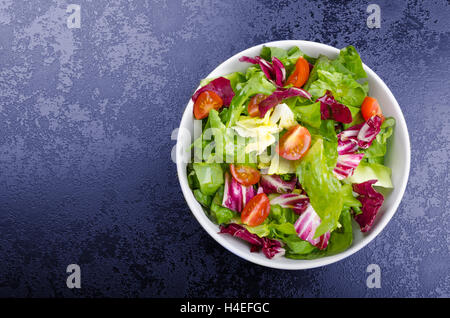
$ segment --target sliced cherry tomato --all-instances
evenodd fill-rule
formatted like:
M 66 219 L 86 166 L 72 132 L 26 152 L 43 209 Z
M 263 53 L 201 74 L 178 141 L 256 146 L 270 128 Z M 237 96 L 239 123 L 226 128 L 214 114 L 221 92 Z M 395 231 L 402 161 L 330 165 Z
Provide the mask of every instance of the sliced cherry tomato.
M 250 101 L 248 107 L 248 112 L 249 116 L 254 117 L 259 117 L 260 113 L 259 112 L 259 103 L 264 100 L 267 96 L 263 94 L 258 94 L 254 96 L 253 96 Z
M 284 158 L 290 160 L 298 160 L 306 153 L 310 146 L 311 140 L 311 136 L 307 128 L 300 125 L 296 125 L 288 130 L 280 139 L 279 143 L 276 149 L 277 153 Z
M 295 69 L 289 77 L 287 81 L 287 84 L 291 84 L 295 87 L 300 88 L 305 84 L 309 77 L 310 71 L 309 64 L 303 57 L 299 57 L 296 63 Z
M 208 117 L 209 113 L 211 109 L 219 110 L 223 105 L 223 101 L 220 96 L 218 96 L 215 92 L 211 91 L 203 91 L 197 98 L 194 104 L 194 115 L 196 119 L 202 119 Z
M 268 197 L 265 193 L 260 193 L 252 198 L 245 206 L 241 214 L 241 221 L 245 224 L 252 227 L 262 224 L 269 214 L 270 212 L 270 201 Z
M 384 121 L 384 116 L 382 115 L 382 111 L 378 102 L 375 98 L 367 96 L 364 100 L 361 106 L 361 111 L 362 115 L 366 121 L 373 116 L 377 115 L 378 116 Z
M 255 184 L 259 182 L 260 178 L 260 172 L 256 169 L 252 167 L 244 165 L 236 165 L 230 164 L 230 171 L 233 177 L 241 184 L 245 186 L 250 186 Z

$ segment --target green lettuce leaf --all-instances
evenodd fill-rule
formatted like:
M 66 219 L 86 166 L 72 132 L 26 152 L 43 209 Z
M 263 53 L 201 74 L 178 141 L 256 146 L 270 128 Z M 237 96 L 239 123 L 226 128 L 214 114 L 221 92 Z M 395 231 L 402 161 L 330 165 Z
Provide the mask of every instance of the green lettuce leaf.
M 288 50 L 283 49 L 275 47 L 268 47 L 264 46 L 261 51 L 260 57 L 270 62 L 271 62 L 273 57 L 278 58 L 283 64 L 287 71 L 287 74 L 290 74 L 295 67 L 295 65 L 299 57 L 302 57 L 312 64 L 315 64 L 316 58 L 311 57 L 305 54 L 299 47 L 295 46 Z
M 210 195 L 206 195 L 198 189 L 194 189 L 193 192 L 194 196 L 200 204 L 207 208 L 209 208 L 212 202 L 212 196 Z
M 352 73 L 353 77 L 356 79 L 366 78 L 367 76 L 366 72 L 364 71 L 361 59 L 356 49 L 352 46 L 348 46 L 340 50 L 340 54 L 337 60 L 339 62 L 348 70 Z
M 318 80 L 314 81 L 310 86 L 308 91 L 313 97 L 313 99 L 317 99 L 325 94 L 327 90 L 330 90 L 337 101 L 349 106 L 360 107 L 368 92 L 368 83 L 362 84 L 358 83 L 351 75 L 335 72 L 331 72 L 323 70 L 317 70 Z
M 331 233 L 327 248 L 323 250 L 320 250 L 311 245 L 311 247 L 308 247 L 309 242 L 303 243 L 299 242 L 296 244 L 300 245 L 295 249 L 291 250 L 287 249 L 285 256 L 288 258 L 299 259 L 314 259 L 322 257 L 334 255 L 346 250 L 351 246 L 353 239 L 352 216 L 351 218 L 350 209 L 344 209 L 340 215 L 339 220 L 339 225 L 341 226 Z M 288 247 L 290 243 L 286 242 Z
M 359 209 L 362 205 L 360 201 L 353 195 L 353 190 L 351 185 L 349 184 L 346 184 L 342 185 L 342 191 L 343 205 L 343 209 Z
M 257 163 L 256 153 L 245 153 L 245 147 L 249 142 L 249 138 L 245 138 L 235 133 L 234 130 L 226 127 L 216 110 L 212 109 L 209 114 L 210 126 L 214 141 L 214 155 L 207 159 L 208 162 L 247 163 Z
M 365 153 L 364 158 L 366 162 L 372 163 L 374 162 L 383 164 L 385 155 L 387 150 L 387 143 L 388 139 L 392 136 L 395 123 L 395 119 L 391 117 L 386 118 L 382 125 L 379 133 L 374 140 L 369 148 L 362 151 Z
M 193 166 L 199 185 L 201 192 L 206 195 L 214 195 L 215 193 L 222 184 L 224 184 L 223 171 L 221 165 L 217 163 L 194 163 Z
M 297 175 L 310 200 L 312 206 L 321 219 L 321 225 L 316 229 L 315 237 L 318 237 L 329 231 L 333 231 L 338 226 L 338 221 L 343 205 L 343 201 L 341 193 L 341 183 L 334 176 L 331 169 L 328 165 L 324 147 L 324 142 L 322 138 L 318 138 L 304 157 L 300 159 L 297 168 Z
M 302 123 L 302 124 L 306 124 L 312 127 L 317 128 L 319 129 L 321 125 L 321 117 L 320 102 L 318 102 L 313 104 L 302 106 L 297 106 L 293 108 L 293 111 L 295 115 L 296 120 Z
M 225 187 L 221 186 L 220 187 L 214 196 L 210 208 L 210 213 L 214 221 L 218 224 L 227 224 L 238 217 L 237 213 L 221 205 L 222 203 L 224 188 Z
M 369 163 L 362 161 L 355 170 L 352 176 L 347 178 L 348 182 L 355 183 L 361 183 L 365 182 L 369 180 L 375 180 L 373 179 L 379 180 L 373 185 L 388 188 L 393 188 L 391 177 L 391 169 L 388 167 L 378 163 Z
M 256 67 L 250 67 L 247 72 L 246 76 L 248 80 L 244 83 L 237 84 L 236 89 L 237 90 L 236 94 L 232 100 L 229 109 L 225 118 L 227 128 L 233 127 L 238 120 L 244 110 L 246 105 L 246 101 L 252 96 L 257 94 L 261 94 L 270 95 L 275 91 L 276 87 L 269 81 L 267 79 L 263 72 L 258 71 Z

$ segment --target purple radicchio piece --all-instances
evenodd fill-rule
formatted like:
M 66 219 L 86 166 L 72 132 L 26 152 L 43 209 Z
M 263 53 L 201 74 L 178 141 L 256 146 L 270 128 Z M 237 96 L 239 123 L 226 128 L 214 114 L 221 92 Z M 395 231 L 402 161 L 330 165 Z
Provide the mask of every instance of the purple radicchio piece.
M 321 120 L 333 119 L 338 122 L 347 124 L 352 122 L 352 117 L 351 112 L 348 107 L 336 101 L 334 97 L 330 91 L 326 91 L 326 94 L 315 101 L 320 101 L 321 109 Z
M 301 215 L 309 206 L 310 205 L 310 201 L 308 197 L 306 195 L 293 193 L 290 193 L 286 194 L 282 194 L 271 200 L 270 203 L 272 205 L 279 205 L 284 208 L 291 208 L 296 215 Z
M 292 192 L 295 188 L 297 181 L 297 177 L 293 177 L 290 181 L 286 181 L 281 178 L 281 177 L 277 175 L 273 175 L 263 174 L 261 177 L 260 181 L 260 185 L 263 189 L 265 194 L 278 193 L 288 193 Z
M 328 246 L 328 242 L 330 237 L 330 232 L 327 232 L 318 238 L 314 238 L 315 233 L 321 222 L 320 218 L 314 210 L 310 203 L 306 210 L 300 216 L 294 224 L 294 227 L 297 233 L 300 238 L 309 242 L 313 245 L 320 249 L 324 249 Z
M 256 252 L 262 250 L 265 256 L 270 259 L 284 255 L 285 251 L 280 241 L 271 239 L 265 237 L 261 238 L 254 234 L 250 233 L 247 229 L 240 225 L 233 223 L 226 225 L 221 225 L 219 233 L 224 234 L 229 234 L 233 236 L 237 237 L 251 244 L 250 252 Z
M 353 190 L 360 195 L 356 198 L 362 203 L 362 213 L 355 216 L 355 219 L 360 226 L 362 232 L 366 232 L 370 230 L 372 226 L 376 216 L 383 203 L 384 199 L 383 195 L 375 190 L 373 186 L 378 180 L 370 180 L 365 182 L 357 184 L 353 184 Z
M 269 96 L 260 103 L 259 106 L 260 117 L 263 118 L 268 111 L 279 104 L 285 99 L 292 97 L 299 96 L 309 99 L 311 99 L 311 94 L 301 88 L 291 87 L 289 88 L 278 88 Z
M 247 187 L 242 185 L 233 178 L 232 175 L 227 172 L 225 174 L 225 178 L 224 193 L 222 202 L 222 206 L 226 207 L 236 212 L 241 212 L 245 206 L 248 201 L 255 196 L 255 190 L 252 185 Z
M 231 101 L 235 95 L 235 94 L 231 86 L 231 81 L 223 77 L 219 77 L 211 81 L 211 82 L 197 90 L 192 97 L 194 104 L 200 94 L 206 91 L 211 91 L 215 93 L 222 99 L 224 107 L 228 107 L 230 105 Z
M 364 155 L 364 153 L 357 153 L 353 154 L 349 153 L 351 154 L 342 154 L 344 155 L 339 154 L 337 160 L 336 166 L 333 171 L 334 175 L 340 180 L 344 179 L 353 175 L 354 171 L 359 164 L 362 159 Z

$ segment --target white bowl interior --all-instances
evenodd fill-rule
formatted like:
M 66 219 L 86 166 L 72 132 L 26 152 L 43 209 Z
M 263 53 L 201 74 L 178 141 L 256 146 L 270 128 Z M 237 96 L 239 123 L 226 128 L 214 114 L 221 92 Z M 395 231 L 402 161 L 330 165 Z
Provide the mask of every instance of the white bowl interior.
M 219 227 L 208 219 L 201 206 L 196 200 L 188 184 L 186 170 L 187 163 L 183 158 L 188 158 L 186 150 L 193 140 L 193 102 L 190 100 L 183 115 L 178 135 L 176 151 L 177 171 L 183 194 L 192 212 L 202 226 L 214 239 L 231 252 L 251 262 L 268 267 L 294 270 L 312 268 L 326 265 L 340 260 L 356 252 L 367 244 L 380 233 L 395 213 L 405 190 L 409 174 L 410 164 L 410 146 L 409 137 L 404 117 L 398 104 L 388 87 L 370 68 L 364 64 L 364 68 L 367 73 L 370 89 L 369 95 L 377 98 L 385 116 L 393 116 L 396 120 L 396 124 L 394 134 L 389 143 L 385 162 L 392 170 L 392 181 L 395 189 L 382 193 L 386 196 L 384 203 L 378 214 L 371 231 L 366 234 L 361 233 L 355 222 L 353 228 L 354 238 L 352 246 L 345 251 L 335 255 L 313 260 L 294 260 L 282 257 L 268 260 L 262 253 L 250 253 L 248 244 L 238 239 L 228 235 L 218 234 Z M 237 71 L 245 71 L 249 64 L 238 62 L 240 56 L 258 56 L 263 45 L 274 46 L 286 49 L 297 46 L 308 55 L 315 57 L 322 54 L 334 59 L 339 54 L 339 50 L 330 46 L 314 42 L 293 40 L 266 43 L 250 48 L 235 55 L 220 65 L 206 77 L 213 77 L 222 76 Z

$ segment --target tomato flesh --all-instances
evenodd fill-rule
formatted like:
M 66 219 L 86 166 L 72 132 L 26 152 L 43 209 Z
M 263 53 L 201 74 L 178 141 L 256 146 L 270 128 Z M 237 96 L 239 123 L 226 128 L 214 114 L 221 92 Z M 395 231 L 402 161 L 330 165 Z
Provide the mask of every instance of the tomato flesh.
M 276 149 L 277 153 L 284 158 L 290 160 L 297 160 L 301 158 L 305 154 L 309 148 L 311 143 L 311 136 L 307 128 L 300 125 L 296 125 L 288 130 L 280 139 L 279 143 Z
M 241 219 L 242 223 L 252 227 L 262 224 L 269 214 L 270 212 L 270 201 L 268 197 L 265 193 L 260 193 L 251 199 L 246 205 L 243 210 L 241 214 Z
M 378 102 L 375 98 L 367 96 L 364 100 L 361 106 L 361 112 L 363 117 L 366 121 L 370 118 L 376 115 L 380 117 L 384 120 L 384 116 L 383 116 L 381 108 Z
M 291 84 L 295 87 L 300 88 L 305 84 L 309 77 L 310 71 L 309 64 L 303 57 L 299 57 L 299 58 L 296 63 L 295 69 L 289 77 L 287 83 L 287 84 Z
M 248 112 L 249 116 L 254 117 L 259 117 L 260 113 L 259 112 L 259 103 L 261 103 L 267 96 L 263 94 L 258 94 L 254 96 L 253 96 L 250 101 L 248 105 Z
M 223 101 L 219 95 L 212 91 L 204 91 L 199 95 L 194 104 L 194 115 L 196 119 L 202 119 L 208 117 L 209 113 L 211 109 L 219 110 L 223 105 Z
M 245 186 L 250 186 L 255 184 L 259 182 L 260 178 L 260 172 L 256 169 L 252 167 L 244 165 L 236 165 L 230 164 L 230 171 L 233 177 L 241 184 Z

